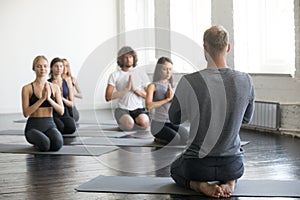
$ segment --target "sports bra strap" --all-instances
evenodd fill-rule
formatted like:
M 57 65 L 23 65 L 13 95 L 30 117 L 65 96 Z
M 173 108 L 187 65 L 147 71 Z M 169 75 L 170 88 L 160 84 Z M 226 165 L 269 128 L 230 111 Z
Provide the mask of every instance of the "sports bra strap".
M 31 84 L 33 93 L 34 93 L 34 89 L 33 82 Z

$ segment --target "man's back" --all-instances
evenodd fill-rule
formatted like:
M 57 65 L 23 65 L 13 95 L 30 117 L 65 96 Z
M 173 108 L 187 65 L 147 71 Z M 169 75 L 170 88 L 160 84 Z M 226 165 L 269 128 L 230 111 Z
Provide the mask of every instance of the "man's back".
M 191 124 L 190 132 L 191 144 L 183 156 L 190 158 L 196 158 L 208 156 L 228 156 L 241 154 L 239 132 L 240 126 L 242 122 L 246 123 L 250 121 L 254 107 L 254 93 L 252 81 L 248 74 L 240 72 L 227 68 L 209 68 L 198 72 L 187 75 L 183 77 L 178 85 L 172 105 L 169 112 L 171 121 L 176 122 L 189 120 Z

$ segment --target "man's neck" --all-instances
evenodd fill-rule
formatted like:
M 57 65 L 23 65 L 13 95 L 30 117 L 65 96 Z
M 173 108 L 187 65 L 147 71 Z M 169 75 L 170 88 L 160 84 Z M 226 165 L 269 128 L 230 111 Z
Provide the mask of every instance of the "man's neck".
M 216 57 L 208 60 L 207 64 L 207 68 L 227 68 L 227 66 L 226 57 L 222 56 L 218 56 L 220 57 Z

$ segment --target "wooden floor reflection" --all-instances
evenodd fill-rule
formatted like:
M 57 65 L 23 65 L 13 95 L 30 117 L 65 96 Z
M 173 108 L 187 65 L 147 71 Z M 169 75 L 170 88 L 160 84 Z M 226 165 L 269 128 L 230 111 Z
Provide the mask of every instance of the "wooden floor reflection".
M 208 199 L 203 197 L 193 196 L 134 194 L 100 193 L 92 193 L 78 192 L 74 190 L 75 187 L 99 175 L 117 175 L 140 176 L 158 176 L 160 177 L 169 176 L 169 164 L 182 150 L 174 148 L 162 151 L 160 148 L 139 147 L 125 147 L 116 151 L 100 156 L 62 156 L 40 155 L 13 154 L 3 153 L 0 154 L 0 164 L 1 168 L 0 173 L 0 199 L 42 199 L 46 200 L 61 199 L 136 199 L 148 199 L 152 200 L 167 199 L 187 199 L 191 200 L 196 199 Z M 242 140 L 251 142 L 244 147 L 245 153 L 245 170 L 244 179 L 255 179 L 292 180 L 300 180 L 300 139 L 291 137 L 243 130 L 241 133 Z M 23 125 L 14 125 L 12 121 L 21 116 L 17 115 L 0 116 L 0 124 L 1 130 Z M 2 143 L 24 143 L 24 136 L 0 136 Z M 248 198 L 230 198 L 233 199 L 285 199 L 283 198 Z M 89 112 L 82 115 L 87 118 L 95 113 Z M 96 113 L 96 118 L 100 116 L 103 118 L 108 114 Z

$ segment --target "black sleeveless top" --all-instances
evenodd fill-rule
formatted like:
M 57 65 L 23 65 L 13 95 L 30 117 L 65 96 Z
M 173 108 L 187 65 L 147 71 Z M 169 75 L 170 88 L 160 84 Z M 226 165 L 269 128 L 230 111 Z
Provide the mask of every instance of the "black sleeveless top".
M 65 79 L 62 79 L 62 91 L 61 91 L 64 98 L 68 98 L 69 94 L 69 91 L 67 83 Z M 48 81 L 52 83 L 53 80 L 52 79 L 48 79 Z
M 37 102 L 39 99 L 35 94 L 34 89 L 33 83 L 31 83 L 32 87 L 32 89 L 33 93 L 29 100 L 29 104 L 30 106 Z M 40 106 L 41 107 L 51 107 L 51 104 L 47 101 L 49 100 L 45 100 Z M 51 94 L 50 98 L 54 100 L 55 100 L 52 90 L 52 89 L 50 85 L 49 83 L 49 85 L 51 90 Z

